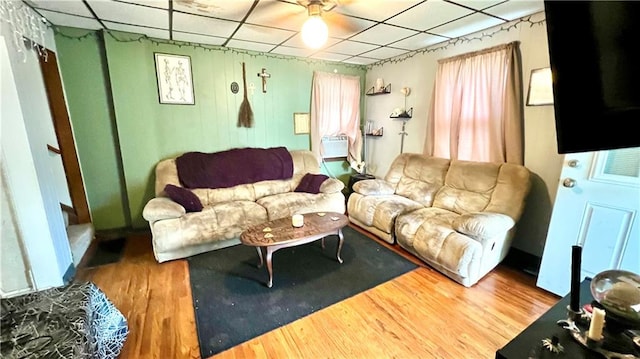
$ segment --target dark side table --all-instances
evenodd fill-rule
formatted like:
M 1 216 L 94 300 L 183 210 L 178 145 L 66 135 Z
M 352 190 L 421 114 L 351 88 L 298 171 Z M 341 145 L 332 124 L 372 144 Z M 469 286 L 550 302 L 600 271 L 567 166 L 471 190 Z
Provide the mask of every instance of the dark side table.
M 601 355 L 595 352 L 588 350 L 579 343 L 564 329 L 557 325 L 557 321 L 563 319 L 567 319 L 567 307 L 570 302 L 570 296 L 568 295 L 563 298 L 538 319 L 507 344 L 507 345 L 496 352 L 496 359 L 511 359 L 560 358 L 567 359 L 571 358 L 582 359 L 604 359 Z M 542 340 L 546 338 L 552 338 L 555 334 L 558 338 L 564 349 L 563 355 L 554 354 L 542 349 Z M 590 289 L 591 278 L 587 278 L 580 284 L 580 301 L 581 305 L 591 303 L 593 300 Z

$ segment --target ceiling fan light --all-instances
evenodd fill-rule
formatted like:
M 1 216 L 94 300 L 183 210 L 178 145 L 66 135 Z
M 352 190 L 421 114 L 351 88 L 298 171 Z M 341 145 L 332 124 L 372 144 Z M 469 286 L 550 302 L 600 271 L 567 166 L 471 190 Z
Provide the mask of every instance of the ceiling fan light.
M 301 35 L 304 43 L 309 47 L 315 49 L 319 48 L 324 45 L 328 37 L 328 28 L 326 24 L 320 16 L 310 16 L 306 21 L 303 26 Z

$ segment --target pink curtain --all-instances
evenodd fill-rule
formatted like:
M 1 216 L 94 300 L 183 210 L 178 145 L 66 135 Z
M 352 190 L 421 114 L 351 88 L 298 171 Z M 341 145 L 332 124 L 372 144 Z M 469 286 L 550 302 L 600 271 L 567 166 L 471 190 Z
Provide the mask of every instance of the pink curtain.
M 487 162 L 503 162 L 523 164 L 523 110 L 521 66 L 518 41 L 507 44 L 439 61 L 431 102 L 424 153 L 438 157 Z
M 313 79 L 310 117 L 311 133 L 311 149 L 318 158 L 322 158 L 322 149 L 321 140 L 322 136 L 346 135 L 349 139 L 348 162 L 361 161 L 361 154 L 362 140 L 360 130 L 360 77 L 321 72 L 315 71 Z

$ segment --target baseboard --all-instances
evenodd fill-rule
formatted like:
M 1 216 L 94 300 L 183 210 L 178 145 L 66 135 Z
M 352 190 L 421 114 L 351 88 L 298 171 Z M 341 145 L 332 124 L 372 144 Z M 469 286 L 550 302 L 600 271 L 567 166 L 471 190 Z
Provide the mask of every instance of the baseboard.
M 512 247 L 505 258 L 502 262 L 502 264 L 510 267 L 524 272 L 537 278 L 540 268 L 541 258 L 529 253 L 516 248 Z

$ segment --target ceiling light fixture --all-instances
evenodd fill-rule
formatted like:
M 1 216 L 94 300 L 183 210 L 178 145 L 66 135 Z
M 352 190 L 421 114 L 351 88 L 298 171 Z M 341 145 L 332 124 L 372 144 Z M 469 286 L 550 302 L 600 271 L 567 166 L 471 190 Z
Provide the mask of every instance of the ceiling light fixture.
M 303 25 L 301 33 L 303 41 L 308 47 L 315 49 L 319 48 L 326 43 L 328 36 L 328 27 L 321 17 L 322 7 L 322 3 L 319 1 L 313 1 L 307 6 L 309 17 Z

